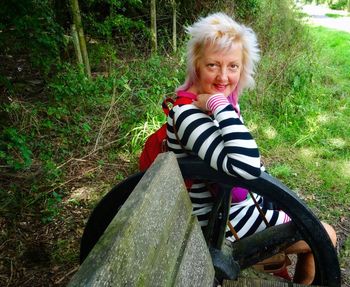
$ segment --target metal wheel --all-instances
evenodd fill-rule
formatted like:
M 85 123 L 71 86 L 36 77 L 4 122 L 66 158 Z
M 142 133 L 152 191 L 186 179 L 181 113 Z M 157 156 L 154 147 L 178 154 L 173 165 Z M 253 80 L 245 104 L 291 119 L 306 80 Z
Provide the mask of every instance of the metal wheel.
M 284 211 L 292 218 L 293 224 L 277 226 L 271 232 L 267 230 L 250 236 L 249 240 L 256 242 L 260 242 L 264 241 L 264 246 L 259 246 L 255 249 L 263 248 L 269 252 L 277 251 L 287 245 L 300 238 L 300 237 L 307 242 L 312 250 L 315 259 L 316 267 L 316 276 L 313 284 L 328 286 L 341 286 L 341 279 L 339 263 L 335 249 L 332 244 L 330 239 L 322 224 L 309 208 L 287 187 L 279 181 L 266 173 L 262 173 L 258 179 L 254 180 L 245 180 L 237 178 L 215 171 L 202 161 L 195 158 L 187 158 L 178 160 L 181 171 L 184 178 L 208 180 L 232 186 L 237 185 L 252 189 L 258 194 L 267 197 Z M 242 254 L 236 254 L 244 263 L 242 267 L 246 267 L 250 264 L 257 262 L 258 258 L 254 258 L 256 252 L 251 248 L 251 244 L 246 244 L 242 238 L 242 243 L 236 250 Z M 263 237 L 262 240 L 254 240 L 259 236 Z

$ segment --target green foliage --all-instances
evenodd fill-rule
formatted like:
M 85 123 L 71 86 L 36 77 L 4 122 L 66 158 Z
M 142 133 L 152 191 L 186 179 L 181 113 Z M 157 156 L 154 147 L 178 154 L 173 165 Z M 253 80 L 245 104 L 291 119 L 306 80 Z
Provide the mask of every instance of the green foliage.
M 22 169 L 27 168 L 31 165 L 32 161 L 32 152 L 27 143 L 27 137 L 24 135 L 19 133 L 16 128 L 9 127 L 5 128 L 0 136 L 0 162 L 2 161 L 11 168 L 15 170 L 19 170 Z
M 261 2 L 260 9 L 260 13 L 258 14 L 253 27 L 258 34 L 258 40 L 261 45 L 262 57 L 258 69 L 256 78 L 257 82 L 257 89 L 249 93 L 249 97 L 242 97 L 242 105 L 247 105 L 252 106 L 261 117 L 264 117 L 263 113 L 267 112 L 270 116 L 266 124 L 270 127 L 273 122 L 282 115 L 284 115 L 283 121 L 287 124 L 297 118 L 297 124 L 295 128 L 299 128 L 304 125 L 305 103 L 309 97 L 308 92 L 308 88 L 313 79 L 314 67 L 314 58 L 310 56 L 313 52 L 307 28 L 301 24 L 298 20 L 300 16 L 297 11 L 293 10 L 291 5 L 291 1 L 276 1 L 267 3 Z M 274 137 L 274 141 L 278 141 L 285 137 L 291 139 L 296 135 L 295 131 L 280 133 L 276 131 L 278 136 Z M 263 105 L 264 110 L 260 109 Z M 263 133 L 265 131 L 257 131 Z
M 55 262 L 62 264 L 65 264 L 73 262 L 78 260 L 78 255 L 76 251 L 74 250 L 73 245 L 74 245 L 71 239 L 60 239 L 60 238 L 56 241 L 54 249 L 51 255 L 51 259 Z
M 88 144 L 95 142 L 104 113 L 108 112 L 114 81 L 121 85 L 125 83 L 121 78 L 117 82 L 112 78 L 97 77 L 94 81 L 87 80 L 80 70 L 68 65 L 64 65 L 51 80 L 45 92 L 47 96 L 45 101 L 38 100 L 31 103 L 17 100 L 16 95 L 12 96 L 12 101 L 1 106 L 1 110 L 5 125 L 0 135 L 0 161 L 2 166 L 8 173 L 12 170 L 16 171 L 19 177 L 28 178 L 28 180 L 18 182 L 13 180 L 3 186 L 3 195 L 0 200 L 0 210 L 2 214 L 12 214 L 12 210 L 18 210 L 22 208 L 37 208 L 42 211 L 42 221 L 48 222 L 58 215 L 60 208 L 59 202 L 62 197 L 62 191 L 58 192 L 55 187 L 58 183 L 62 182 L 67 174 L 67 170 L 59 166 L 72 156 L 81 157 L 92 148 Z M 116 129 L 120 123 L 113 120 L 115 112 L 108 119 L 112 121 L 106 127 L 114 126 Z M 33 177 L 28 175 L 37 174 Z
M 159 56 L 154 56 L 145 61 L 139 61 L 128 64 L 129 69 L 124 75 L 128 82 L 132 88 L 129 95 L 132 105 L 127 107 L 123 124 L 120 131 L 127 134 L 125 143 L 132 143 L 128 147 L 132 153 L 137 154 L 141 149 L 145 139 L 153 132 L 165 122 L 165 117 L 161 108 L 161 104 L 164 98 L 174 95 L 174 89 L 182 83 L 184 79 L 184 61 L 179 61 L 175 58 L 166 58 Z
M 54 191 L 51 195 L 52 196 L 48 197 L 47 202 L 45 208 L 42 213 L 42 222 L 45 223 L 51 222 L 60 212 L 60 208 L 59 204 L 62 200 L 62 195 Z
M 325 16 L 333 18 L 338 18 L 345 17 L 343 15 L 337 14 L 326 13 Z
M 246 121 L 250 123 L 251 129 L 255 135 L 263 155 L 271 161 L 267 168 L 272 174 L 280 178 L 290 187 L 295 190 L 311 205 L 321 218 L 327 219 L 341 216 L 346 212 L 343 206 L 349 205 L 349 200 L 346 194 L 350 191 L 348 165 L 350 144 L 348 140 L 350 136 L 348 126 L 350 115 L 348 109 L 349 99 L 346 95 L 350 93 L 350 86 L 348 81 L 350 56 L 345 48 L 350 39 L 347 33 L 331 31 L 321 27 L 313 28 L 307 33 L 305 41 L 310 44 L 308 49 L 298 50 L 302 56 L 293 61 L 288 51 L 280 50 L 281 57 L 271 58 L 265 53 L 260 66 L 257 86 L 257 90 L 246 95 L 241 101 L 242 110 Z M 261 69 L 272 71 L 261 78 Z M 283 58 L 285 64 L 278 67 L 275 73 L 274 69 Z M 271 82 L 277 76 L 279 82 Z M 249 114 L 245 112 L 248 106 Z M 329 206 L 336 207 L 329 210 Z
M 88 100 L 94 97 L 99 92 L 100 84 L 103 85 L 101 77 L 95 80 L 97 81 L 90 81 L 84 74 L 81 69 L 76 69 L 67 63 L 60 68 L 54 77 L 53 77 L 48 85 L 50 94 L 54 99 L 57 104 L 62 105 L 69 103 L 73 103 Z
M 83 17 L 83 21 L 85 28 L 85 32 L 94 38 L 102 41 L 106 41 L 111 45 L 118 45 L 118 51 L 128 52 L 127 51 L 136 53 L 137 49 L 147 48 L 143 45 L 149 41 L 149 30 L 146 22 L 149 12 L 143 8 L 143 4 L 141 0 L 131 0 L 127 1 L 105 0 L 101 1 L 92 0 L 80 3 Z
M 52 4 L 52 1 L 48 0 L 40 1 L 36 0 L 26 1 L 6 1 L 1 4 L 0 15 L 0 25 L 2 32 L 0 35 L 0 49 L 6 54 L 29 54 L 33 65 L 41 70 L 45 73 L 49 72 L 51 67 L 59 61 L 60 55 L 60 50 L 63 45 L 63 29 L 55 20 L 55 15 Z
M 346 269 L 350 262 L 350 237 L 348 237 L 345 241 L 341 250 L 340 251 L 340 263 L 342 268 Z
M 334 10 L 342 10 L 346 9 L 348 4 L 348 0 L 339 0 L 335 3 L 333 3 L 329 5 L 330 8 Z
M 291 177 L 292 175 L 292 171 L 291 167 L 286 164 L 277 164 L 273 166 L 272 165 L 269 169 L 269 172 L 274 176 L 283 179 L 287 179 Z
M 263 0 L 235 0 L 234 3 L 234 14 L 237 20 L 240 21 L 250 22 L 257 17 L 260 11 Z

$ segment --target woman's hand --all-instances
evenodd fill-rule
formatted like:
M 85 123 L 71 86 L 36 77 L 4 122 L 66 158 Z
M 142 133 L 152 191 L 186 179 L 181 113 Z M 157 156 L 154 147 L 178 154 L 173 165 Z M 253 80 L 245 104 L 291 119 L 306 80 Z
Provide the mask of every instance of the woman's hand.
M 197 97 L 197 99 L 192 103 L 200 109 L 205 112 L 208 111 L 207 107 L 207 103 L 208 99 L 213 95 L 211 94 L 198 94 Z

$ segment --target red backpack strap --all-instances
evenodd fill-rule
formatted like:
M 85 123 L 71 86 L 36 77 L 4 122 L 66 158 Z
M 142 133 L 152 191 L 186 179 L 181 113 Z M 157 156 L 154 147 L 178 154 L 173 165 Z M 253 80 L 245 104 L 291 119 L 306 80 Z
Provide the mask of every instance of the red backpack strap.
M 191 104 L 193 101 L 193 99 L 186 97 L 177 97 L 175 100 L 171 98 L 167 98 L 163 101 L 162 106 L 162 108 L 166 116 L 168 116 L 171 109 L 173 107 L 177 105 Z
M 177 99 L 175 101 L 174 106 L 176 105 L 180 105 L 189 104 L 193 103 L 193 99 L 186 97 L 177 97 Z
M 172 107 L 173 106 L 174 106 L 175 101 L 171 98 L 167 98 L 163 101 L 162 106 L 162 108 L 166 116 L 168 116 L 169 113 L 171 108 L 169 106 L 170 103 Z

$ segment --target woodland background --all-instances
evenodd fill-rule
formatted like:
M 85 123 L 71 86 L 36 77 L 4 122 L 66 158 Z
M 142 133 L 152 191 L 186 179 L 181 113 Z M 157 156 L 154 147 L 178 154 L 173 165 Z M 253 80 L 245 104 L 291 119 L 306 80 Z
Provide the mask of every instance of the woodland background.
M 80 0 L 79 5 L 82 25 L 76 22 L 76 29 L 83 28 L 89 66 L 81 48 L 82 56 L 77 57 L 72 30 L 74 15 L 72 7 L 76 1 L 41 0 L 1 1 L 0 9 L 0 286 L 64 286 L 78 268 L 79 242 L 88 216 L 100 198 L 121 180 L 137 170 L 137 159 L 145 139 L 165 121 L 160 102 L 164 97 L 173 95 L 174 89 L 185 80 L 185 26 L 212 12 L 223 11 L 254 29 L 258 35 L 262 56 L 258 69 L 256 89 L 245 93 L 240 101 L 245 121 L 257 140 L 266 165 L 271 173 L 297 192 L 321 219 L 334 225 L 339 235 L 338 252 L 342 268 L 344 284 L 349 284 L 350 230 L 349 210 L 350 144 L 349 119 L 350 68 L 349 34 L 305 26 L 305 17 L 291 0 L 221 0 L 217 1 L 139 0 Z M 349 9 L 350 1 L 320 1 L 314 4 L 326 4 L 335 9 Z

